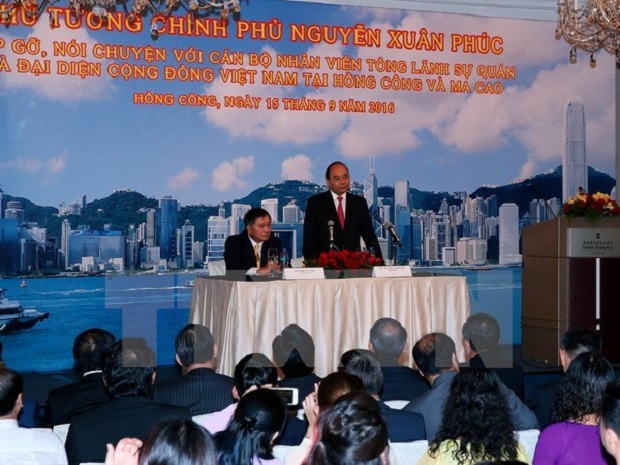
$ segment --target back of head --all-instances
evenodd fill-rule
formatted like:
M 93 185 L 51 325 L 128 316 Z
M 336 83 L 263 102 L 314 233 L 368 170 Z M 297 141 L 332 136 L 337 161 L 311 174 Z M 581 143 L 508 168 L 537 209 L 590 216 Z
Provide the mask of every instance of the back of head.
M 272 443 L 276 433 L 280 434 L 286 418 L 287 412 L 286 406 L 280 396 L 273 390 L 265 388 L 251 391 L 245 394 L 240 400 L 226 429 L 215 436 L 217 447 L 220 454 L 219 463 L 225 465 L 252 464 L 254 456 L 263 459 L 272 459 Z
M 450 370 L 453 366 L 453 357 L 456 352 L 456 347 L 454 342 L 448 335 L 441 333 L 431 333 L 422 337 L 414 346 L 412 350 L 412 356 L 418 370 L 422 372 L 424 376 L 438 375 L 445 371 Z
M 407 331 L 395 318 L 379 318 L 374 324 L 370 331 L 370 342 L 375 353 L 381 362 L 390 362 L 397 363 L 405 347 L 407 338 Z
M 369 394 L 357 392 L 351 392 L 340 397 L 331 408 L 322 414 L 319 421 L 320 439 L 314 444 L 306 463 L 314 465 L 356 465 L 360 464 L 377 465 L 384 463 L 382 457 L 388 445 L 388 439 L 387 428 L 377 403 Z
M 152 428 L 140 449 L 139 460 L 139 465 L 217 465 L 217 455 L 215 443 L 208 431 L 191 420 L 182 420 L 173 419 L 160 421 Z
M 303 376 L 312 373 L 314 369 L 315 346 L 311 335 L 296 324 L 291 324 L 284 329 L 273 341 L 272 346 L 274 360 L 287 378 L 293 378 Z
M 0 367 L 0 417 L 9 415 L 13 410 L 19 396 L 23 390 L 23 377 L 16 372 L 6 367 Z
M 602 339 L 599 333 L 593 330 L 587 329 L 571 329 L 562 335 L 561 347 L 568 355 L 572 360 L 578 355 L 585 352 L 593 352 L 600 353 L 602 348 Z
M 511 418 L 508 403 L 500 388 L 501 381 L 493 371 L 483 368 L 470 368 L 458 372 L 451 385 L 448 398 L 444 406 L 441 427 L 431 446 L 431 452 L 436 453 L 441 442 L 459 439 L 459 449 L 457 453 L 459 460 L 466 460 L 466 463 L 474 463 L 479 460 L 490 459 L 498 460 L 508 458 L 517 459 L 517 443 L 514 433 L 515 428 Z
M 343 372 L 335 372 L 328 375 L 322 379 L 319 385 L 317 395 L 317 403 L 321 411 L 332 406 L 339 397 L 350 392 L 364 392 L 365 388 L 363 382 L 359 377 Z
M 177 335 L 175 341 L 175 350 L 180 362 L 183 367 L 188 367 L 195 364 L 202 364 L 207 363 L 213 360 L 215 344 L 213 336 L 208 328 L 202 325 L 196 324 L 188 324 Z
M 342 369 L 345 373 L 356 376 L 363 381 L 366 392 L 371 395 L 378 395 L 382 388 L 384 383 L 383 375 L 379 361 L 371 351 L 363 349 L 352 349 L 342 354 L 340 361 Z
M 107 352 L 103 368 L 103 377 L 107 390 L 113 398 L 124 397 L 150 397 L 152 393 L 153 377 L 155 370 L 155 354 L 142 338 L 127 338 L 113 344 Z
M 75 337 L 73 348 L 73 356 L 75 363 L 75 367 L 79 372 L 84 373 L 92 371 L 101 370 L 103 366 L 104 358 L 108 350 L 115 342 L 115 336 L 110 332 L 106 330 L 98 328 L 92 328 L 82 332 Z
M 601 412 L 601 419 L 602 423 L 605 427 L 614 431 L 616 435 L 620 436 L 620 380 L 614 380 L 608 384 L 603 397 Z
M 500 327 L 498 321 L 491 315 L 484 313 L 471 314 L 467 319 L 462 328 L 462 336 L 467 340 L 474 351 L 479 352 L 495 348 L 499 345 L 500 339 Z
M 580 353 L 570 364 L 566 373 L 561 379 L 552 404 L 550 415 L 551 422 L 555 423 L 564 421 L 581 422 L 590 414 L 600 414 L 603 395 L 608 383 L 614 379 L 614 372 L 610 363 L 600 354 L 594 352 Z
M 234 373 L 234 384 L 239 395 L 243 395 L 248 388 L 252 386 L 260 387 L 266 385 L 275 385 L 277 382 L 277 372 L 275 367 L 268 357 L 261 353 L 251 353 L 242 358 L 236 365 Z

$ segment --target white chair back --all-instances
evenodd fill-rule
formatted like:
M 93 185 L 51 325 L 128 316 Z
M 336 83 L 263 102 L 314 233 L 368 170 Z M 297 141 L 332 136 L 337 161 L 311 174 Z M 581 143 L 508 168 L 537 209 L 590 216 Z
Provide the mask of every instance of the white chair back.
M 62 425 L 57 425 L 53 427 L 52 431 L 60 438 L 63 445 L 65 444 L 68 432 L 69 426 L 69 424 L 60 424 Z
M 282 463 L 284 463 L 286 454 L 287 454 L 292 447 L 290 446 L 281 445 L 277 445 L 273 447 L 273 453 L 274 457 L 280 461 Z
M 534 453 L 540 432 L 541 431 L 534 429 L 530 430 L 518 431 L 517 430 L 518 440 L 524 447 L 530 461 L 530 463 L 533 459 Z
M 409 401 L 407 400 L 391 400 L 383 402 L 388 406 L 393 409 L 397 409 L 399 410 L 409 403 Z
M 417 464 L 427 450 L 428 448 L 428 440 L 417 440 L 419 441 L 405 442 L 391 442 L 390 445 L 391 456 L 395 457 L 397 464 L 403 465 L 410 464 Z

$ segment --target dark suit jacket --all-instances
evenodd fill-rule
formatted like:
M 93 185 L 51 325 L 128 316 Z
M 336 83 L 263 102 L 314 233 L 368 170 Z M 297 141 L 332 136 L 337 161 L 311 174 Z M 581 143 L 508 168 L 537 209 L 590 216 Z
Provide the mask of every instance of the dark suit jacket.
M 382 402 L 378 401 L 379 406 L 384 418 L 388 431 L 388 437 L 391 442 L 407 442 L 424 439 L 426 438 L 424 418 L 421 414 L 403 410 L 393 409 Z
M 155 401 L 168 404 L 188 407 L 192 415 L 206 414 L 222 410 L 233 402 L 231 391 L 233 384 L 233 379 L 228 376 L 216 373 L 213 369 L 205 368 L 196 368 L 183 376 L 158 382 L 155 386 Z
M 360 236 L 364 239 L 367 249 L 373 248 L 377 257 L 382 257 L 378 241 L 374 231 L 366 200 L 362 197 L 346 192 L 345 226 L 344 231 L 340 225 L 336 209 L 331 192 L 329 191 L 310 197 L 307 202 L 304 220 L 303 255 L 305 259 L 315 259 L 323 252 L 329 251 L 330 237 L 328 222 L 334 221 L 334 242 L 339 250 L 356 251 L 360 249 Z
M 103 385 L 101 373 L 92 373 L 81 378 L 79 382 L 74 383 L 62 386 L 49 392 L 47 402 L 45 413 L 45 421 L 47 425 L 52 427 L 56 425 L 70 423 L 71 419 L 74 415 L 82 413 L 90 409 L 110 401 L 110 399 Z
M 83 462 L 104 462 L 107 443 L 117 444 L 119 440 L 125 437 L 136 437 L 140 439 L 144 439 L 154 424 L 163 419 L 171 417 L 190 420 L 191 416 L 187 408 L 158 403 L 142 397 L 122 397 L 73 417 L 69 429 L 65 446 L 67 453 L 69 465 L 77 465 Z
M 384 380 L 383 390 L 380 397 L 382 401 L 397 400 L 412 400 L 430 389 L 429 385 L 419 373 L 411 368 L 401 365 L 395 366 L 382 366 L 381 369 L 383 374 Z
M 242 270 L 246 271 L 256 266 L 255 253 L 247 231 L 244 231 L 237 235 L 233 235 L 228 237 L 225 242 L 224 258 L 227 271 L 232 270 Z M 281 248 L 281 243 L 279 239 L 273 235 L 261 245 L 261 267 L 266 266 L 268 259 L 268 248 L 277 248 L 279 255 Z

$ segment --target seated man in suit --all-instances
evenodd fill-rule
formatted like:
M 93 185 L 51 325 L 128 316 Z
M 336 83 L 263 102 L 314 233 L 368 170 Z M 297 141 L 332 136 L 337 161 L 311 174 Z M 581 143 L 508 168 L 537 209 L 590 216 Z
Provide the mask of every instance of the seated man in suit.
M 357 251 L 361 249 L 360 236 L 368 250 L 372 249 L 377 257 L 382 258 L 381 252 L 369 212 L 366 200 L 362 197 L 349 193 L 350 183 L 349 171 L 344 163 L 337 161 L 328 166 L 325 174 L 328 191 L 313 196 L 308 199 L 305 213 L 303 234 L 303 255 L 306 260 L 318 258 L 322 252 L 327 252 L 333 249 L 341 250 Z
M 572 361 L 581 353 L 590 352 L 600 353 L 602 349 L 602 338 L 595 330 L 575 328 L 564 333 L 560 342 L 559 354 L 562 368 L 562 374 L 566 372 Z M 534 389 L 530 405 L 532 409 L 536 414 L 542 429 L 549 425 L 550 417 L 550 408 L 558 388 L 561 376 L 544 383 L 537 385 Z
M 128 338 L 115 343 L 107 353 L 103 367 L 103 380 L 107 390 L 113 400 L 78 415 L 74 415 L 70 424 L 65 447 L 70 465 L 77 465 L 83 462 L 103 462 L 106 454 L 106 444 L 117 444 L 120 439 L 127 437 L 133 437 L 144 440 L 150 429 L 159 421 L 166 418 L 190 419 L 191 415 L 187 408 L 158 403 L 151 400 L 155 376 L 155 354 L 142 339 Z
M 18 426 L 17 419 L 23 405 L 23 377 L 17 373 L 5 367 L 0 367 L 0 463 L 6 464 L 57 465 L 67 465 L 67 458 L 59 437 L 49 430 L 25 428 Z
M 49 392 L 45 412 L 45 420 L 47 425 L 52 426 L 69 423 L 73 415 L 81 413 L 89 409 L 110 401 L 110 397 L 104 387 L 102 380 L 102 368 L 105 354 L 115 341 L 114 335 L 105 329 L 93 328 L 81 333 L 75 338 L 73 348 L 73 355 L 75 363 L 75 368 L 81 375 L 80 381 L 60 387 Z
M 422 337 L 414 346 L 412 354 L 416 369 L 424 376 L 431 386 L 430 390 L 419 396 L 404 407 L 406 411 L 417 412 L 423 415 L 426 428 L 426 434 L 429 442 L 434 440 L 441 425 L 443 408 L 448 398 L 452 382 L 458 372 L 459 367 L 456 355 L 456 347 L 454 341 L 444 333 L 431 333 Z M 538 429 L 538 423 L 535 416 L 512 391 L 502 384 L 501 389 L 507 399 L 512 420 L 517 430 Z
M 225 240 L 224 258 L 227 271 L 241 270 L 246 271 L 255 269 L 255 274 L 266 275 L 273 268 L 279 269 L 279 264 L 271 263 L 268 259 L 268 253 L 269 249 L 275 248 L 279 256 L 281 249 L 280 239 L 272 235 L 271 227 L 272 221 L 269 212 L 261 208 L 252 208 L 245 214 L 244 219 L 245 230 L 239 234 L 230 236 Z
M 465 355 L 470 367 L 477 368 L 488 368 L 493 370 L 507 387 L 515 392 L 520 399 L 524 400 L 524 374 L 521 366 L 514 364 L 512 346 L 500 346 L 500 327 L 498 321 L 491 315 L 484 313 L 477 313 L 469 316 L 462 328 L 463 343 L 465 351 Z
M 424 378 L 420 376 L 418 372 L 406 366 L 399 364 L 399 359 L 406 349 L 407 333 L 406 329 L 396 319 L 384 317 L 377 320 L 370 331 L 369 348 L 377 357 L 380 363 L 384 379 L 383 389 L 381 396 L 381 401 L 398 400 L 410 400 L 427 391 L 429 387 Z
M 372 352 L 362 349 L 354 349 L 346 352 L 340 357 L 341 371 L 356 376 L 361 379 L 364 385 L 366 392 L 376 399 L 387 426 L 389 441 L 394 442 L 407 442 L 425 439 L 424 419 L 420 414 L 391 408 L 379 399 L 379 393 L 383 387 L 383 376 L 379 362 Z
M 232 401 L 231 391 L 233 384 L 233 378 L 215 372 L 215 360 L 217 356 L 217 346 L 211 333 L 207 327 L 197 324 L 187 324 L 178 334 L 175 340 L 176 361 L 187 373 L 183 376 L 155 383 L 155 401 L 163 403 L 188 407 L 192 416 L 218 411 L 229 405 Z

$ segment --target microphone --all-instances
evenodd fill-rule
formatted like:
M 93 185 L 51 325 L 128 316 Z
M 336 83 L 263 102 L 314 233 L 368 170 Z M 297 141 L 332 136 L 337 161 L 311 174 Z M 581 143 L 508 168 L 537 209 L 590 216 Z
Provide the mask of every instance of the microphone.
M 393 242 L 395 243 L 402 248 L 404 246 L 403 245 L 396 231 L 394 226 L 390 221 L 386 221 L 383 225 L 384 228 L 389 231 L 392 237 Z
M 330 250 L 338 250 L 334 242 L 334 227 L 335 223 L 333 220 L 329 220 L 327 223 L 329 230 L 329 242 L 330 242 L 329 246 Z
M 532 183 L 528 183 L 527 186 L 528 187 L 540 198 L 538 199 L 542 199 L 546 209 L 547 213 L 550 213 L 553 218 L 556 219 L 557 217 L 556 213 L 553 210 L 549 204 L 549 203 L 539 191 Z M 582 190 L 581 186 L 579 189 Z

